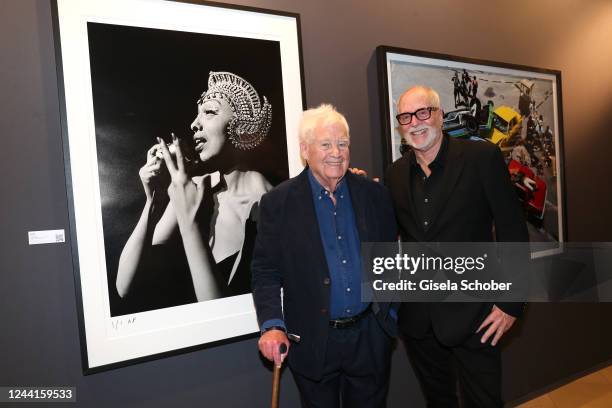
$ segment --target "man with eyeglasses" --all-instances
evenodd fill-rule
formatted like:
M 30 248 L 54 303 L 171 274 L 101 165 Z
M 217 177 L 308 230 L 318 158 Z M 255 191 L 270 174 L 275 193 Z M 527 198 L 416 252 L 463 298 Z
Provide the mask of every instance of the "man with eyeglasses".
M 279 367 L 285 355 L 281 355 L 280 345 L 288 347 L 288 363 L 300 393 L 303 407 L 346 408 L 384 408 L 388 386 L 392 335 L 396 333 L 396 321 L 388 303 L 370 303 L 361 301 L 361 242 L 394 242 L 397 236 L 397 227 L 390 196 L 386 188 L 378 183 L 348 172 L 350 156 L 349 128 L 345 118 L 328 104 L 304 112 L 299 131 L 300 149 L 302 157 L 308 165 L 301 174 L 281 184 L 261 198 L 257 236 L 251 264 L 253 296 L 262 334 L 259 341 L 259 351 Z M 300 341 L 289 344 L 288 338 Z
M 524 217 L 512 184 L 501 152 L 497 146 L 485 141 L 461 140 L 450 138 L 442 132 L 443 116 L 438 95 L 432 88 L 416 86 L 407 90 L 400 98 L 397 105 L 398 130 L 410 150 L 388 168 L 385 181 L 391 192 L 402 241 L 437 242 L 489 242 L 494 241 L 522 242 L 529 240 Z M 402 303 L 399 309 L 398 325 L 414 368 L 423 389 L 429 407 L 458 407 L 456 384 L 458 378 L 464 407 L 501 407 L 501 360 L 498 342 L 522 312 L 523 303 Z

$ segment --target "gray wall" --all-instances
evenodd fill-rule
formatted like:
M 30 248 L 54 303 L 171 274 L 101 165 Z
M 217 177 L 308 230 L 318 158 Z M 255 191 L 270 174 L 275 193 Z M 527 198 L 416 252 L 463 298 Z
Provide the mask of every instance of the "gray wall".
M 76 385 L 79 406 L 165 407 L 180 406 L 262 407 L 267 405 L 271 376 L 257 356 L 255 338 L 89 376 L 82 376 L 71 254 L 68 245 L 27 246 L 27 230 L 69 228 L 50 7 L 46 0 L 0 0 L 0 90 L 0 133 L 3 141 L 0 151 L 0 217 L 2 229 L 0 244 L 0 385 Z M 382 172 L 381 148 L 379 142 L 379 112 L 374 50 L 380 44 L 558 69 L 563 73 L 566 187 L 569 239 L 575 241 L 612 241 L 610 171 L 612 112 L 612 64 L 612 6 L 608 1 L 550 0 L 531 2 L 389 0 L 385 2 L 357 1 L 242 0 L 235 3 L 301 13 L 307 104 L 312 105 L 330 101 L 346 114 L 352 127 L 353 163 L 376 175 Z M 505 373 L 503 390 L 511 401 L 611 359 L 612 355 L 612 304 L 533 304 L 504 348 Z M 400 344 L 394 355 L 389 407 L 422 406 L 422 397 Z M 282 406 L 297 407 L 297 392 L 288 372 L 283 378 Z

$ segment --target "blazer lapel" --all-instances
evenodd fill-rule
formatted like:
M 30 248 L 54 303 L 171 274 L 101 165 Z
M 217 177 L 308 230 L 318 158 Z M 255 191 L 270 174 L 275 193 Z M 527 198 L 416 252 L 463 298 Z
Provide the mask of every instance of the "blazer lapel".
M 310 243 L 312 249 L 310 252 L 313 262 L 317 265 L 319 270 L 324 271 L 325 276 L 329 276 L 329 273 L 322 243 L 318 221 L 314 206 L 312 195 L 312 191 L 307 173 L 308 166 L 296 178 L 296 186 L 293 192 L 293 199 L 291 205 L 295 210 L 295 221 L 298 225 L 298 229 L 299 233 L 303 233 L 305 238 L 300 241 Z
M 411 223 L 407 226 L 410 234 L 417 240 L 423 240 L 423 233 L 421 228 L 417 225 L 415 217 L 416 209 L 413 198 L 411 185 L 412 175 L 412 167 L 408 155 L 404 155 L 400 160 L 400 166 L 399 171 L 402 175 L 400 184 L 398 182 L 400 196 L 405 198 L 406 211 L 409 215 Z

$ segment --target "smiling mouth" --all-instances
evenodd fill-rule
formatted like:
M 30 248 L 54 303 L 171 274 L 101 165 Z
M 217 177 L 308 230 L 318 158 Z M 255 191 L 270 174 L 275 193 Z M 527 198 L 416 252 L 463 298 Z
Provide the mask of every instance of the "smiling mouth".
M 424 135 L 427 130 L 427 128 L 423 128 L 415 131 L 411 131 L 410 134 L 414 136 L 419 136 Z

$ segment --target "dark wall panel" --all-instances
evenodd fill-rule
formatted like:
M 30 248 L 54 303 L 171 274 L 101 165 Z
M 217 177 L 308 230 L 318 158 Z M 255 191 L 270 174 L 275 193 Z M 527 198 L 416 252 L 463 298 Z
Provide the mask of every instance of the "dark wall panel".
M 0 217 L 2 229 L 0 236 L 0 385 L 76 385 L 79 407 L 152 407 L 181 406 L 259 407 L 268 405 L 271 374 L 260 362 L 253 339 L 88 376 L 82 376 L 70 245 L 27 246 L 27 230 L 69 228 L 50 5 L 45 0 L 0 0 L 0 85 L 0 133 L 3 147 L 0 151 Z M 256 0 L 236 3 L 300 13 L 301 18 L 307 101 L 310 106 L 330 101 L 346 114 L 352 129 L 353 163 L 375 175 L 382 173 L 376 70 L 373 49 L 381 44 L 558 69 L 563 72 L 568 220 L 570 240 L 612 240 L 612 219 L 608 212 L 612 204 L 612 190 L 605 184 L 610 175 L 612 96 L 612 49 L 604 40 L 612 37 L 612 9 L 607 1 L 519 2 L 505 4 L 481 1 L 343 1 Z M 515 399 L 612 358 L 612 304 L 582 304 L 550 305 L 533 304 L 504 347 L 506 398 Z M 389 407 L 423 406 L 422 396 L 400 343 L 394 354 Z M 297 407 L 297 393 L 289 373 L 284 373 L 281 406 Z

